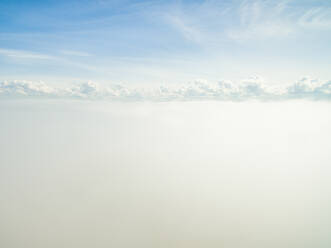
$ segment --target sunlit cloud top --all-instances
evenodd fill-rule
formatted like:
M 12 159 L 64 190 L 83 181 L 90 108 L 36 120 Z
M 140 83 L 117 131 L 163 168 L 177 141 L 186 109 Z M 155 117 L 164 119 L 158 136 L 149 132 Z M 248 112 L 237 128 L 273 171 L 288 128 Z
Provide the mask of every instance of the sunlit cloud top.
M 0 99 L 5 99 L 9 97 L 20 98 L 52 98 L 102 100 L 119 101 L 185 101 L 208 100 L 233 101 L 259 100 L 266 101 L 274 101 L 295 99 L 318 100 L 331 100 L 331 81 L 322 82 L 308 78 L 304 78 L 299 81 L 285 87 L 277 87 L 267 86 L 262 79 L 258 77 L 253 77 L 237 83 L 229 81 L 221 81 L 217 83 L 210 83 L 203 80 L 199 80 L 186 84 L 175 87 L 167 86 L 162 86 L 151 88 L 134 88 L 121 85 L 113 85 L 105 87 L 91 81 L 77 85 L 72 85 L 69 87 L 53 87 L 42 82 L 18 81 L 8 81 L 0 82 Z

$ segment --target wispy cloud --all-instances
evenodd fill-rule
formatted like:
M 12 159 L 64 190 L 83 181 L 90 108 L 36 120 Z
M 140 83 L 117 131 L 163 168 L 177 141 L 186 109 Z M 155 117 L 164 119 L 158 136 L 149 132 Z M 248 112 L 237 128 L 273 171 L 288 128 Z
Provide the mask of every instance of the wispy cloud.
M 54 57 L 49 55 L 42 54 L 28 51 L 21 50 L 7 49 L 1 49 L 0 47 L 0 55 L 1 55 L 12 58 L 19 59 L 32 59 L 43 60 L 47 60 L 54 59 Z
M 177 87 L 161 86 L 157 88 L 132 88 L 119 85 L 114 85 L 107 87 L 103 87 L 96 83 L 90 81 L 79 85 L 59 88 L 53 87 L 42 82 L 20 81 L 5 81 L 0 83 L 0 98 L 17 97 L 32 97 L 55 98 L 103 99 L 114 101 L 185 101 L 208 100 L 233 101 L 258 100 L 269 101 L 296 99 L 327 100 L 331 100 L 331 81 L 321 82 L 321 81 L 308 78 L 304 78 L 286 87 L 274 87 L 269 86 L 259 77 L 253 77 L 237 83 L 229 81 L 221 81 L 217 83 L 210 83 L 204 80 L 200 80 Z
M 303 27 L 309 28 L 326 29 L 331 29 L 331 8 L 312 8 L 302 15 L 299 19 L 298 24 Z
M 228 28 L 226 32 L 229 38 L 236 40 L 259 39 L 264 38 L 277 37 L 281 37 L 286 36 L 294 32 L 293 21 L 288 17 L 286 12 L 287 8 L 287 1 L 281 1 L 274 3 L 270 1 L 243 1 L 238 7 L 236 11 L 235 11 L 238 15 L 240 21 L 238 26 L 233 26 Z
M 192 24 L 190 24 L 188 20 L 183 20 L 185 19 L 177 15 L 167 15 L 166 17 L 167 19 L 173 27 L 183 35 L 185 39 L 186 39 L 193 42 L 200 43 L 202 40 L 203 35 L 202 34 L 200 30 Z
M 197 4 L 188 9 L 183 7 L 181 12 L 176 9 L 169 19 L 170 24 L 175 26 L 184 36 L 193 42 L 201 42 L 201 40 L 209 42 L 216 42 L 220 40 L 228 39 L 238 41 L 242 41 L 273 38 L 283 38 L 292 35 L 296 35 L 304 31 L 303 28 L 318 29 L 327 29 L 331 28 L 331 9 L 311 6 L 301 6 L 290 1 L 286 0 L 277 1 L 269 0 L 265 1 L 259 0 L 245 0 L 237 2 L 226 2 L 223 4 L 213 1 L 208 1 Z
M 46 61 L 53 64 L 58 65 L 64 65 L 69 66 L 72 68 L 80 68 L 85 70 L 99 72 L 103 70 L 102 68 L 79 61 L 74 57 L 88 57 L 92 55 L 84 52 L 77 51 L 63 50 L 59 51 L 56 55 L 50 54 L 45 54 L 39 53 L 32 51 L 21 50 L 11 49 L 4 49 L 0 48 L 0 55 L 4 56 L 11 59 L 21 62 L 22 61 L 31 63 L 35 62 L 39 62 L 37 64 L 43 63 L 46 64 Z

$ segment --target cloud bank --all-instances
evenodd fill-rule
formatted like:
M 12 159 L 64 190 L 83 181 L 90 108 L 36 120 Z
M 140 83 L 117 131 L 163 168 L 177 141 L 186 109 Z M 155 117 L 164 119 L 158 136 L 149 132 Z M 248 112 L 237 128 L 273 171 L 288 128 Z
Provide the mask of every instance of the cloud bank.
M 266 85 L 262 79 L 258 77 L 254 77 L 237 83 L 230 81 L 224 80 L 217 83 L 212 83 L 202 80 L 198 80 L 194 82 L 179 86 L 160 86 L 156 88 L 132 88 L 119 85 L 115 85 L 104 87 L 92 81 L 68 87 L 54 87 L 43 82 L 21 81 L 6 81 L 0 82 L 0 98 L 70 98 L 95 100 L 100 99 L 115 101 L 184 101 L 207 100 L 234 101 L 256 100 L 269 101 L 296 99 L 323 100 L 331 100 L 331 81 L 327 81 L 323 82 L 318 80 L 308 78 L 304 78 L 288 86 L 282 87 L 277 87 Z

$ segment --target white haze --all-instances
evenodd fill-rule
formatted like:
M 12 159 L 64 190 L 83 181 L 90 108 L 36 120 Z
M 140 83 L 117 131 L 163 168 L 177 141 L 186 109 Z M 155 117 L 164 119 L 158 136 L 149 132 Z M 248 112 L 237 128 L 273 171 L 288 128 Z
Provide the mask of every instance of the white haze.
M 82 101 L 56 100 L 1 100 L 0 105 L 0 246 L 4 248 L 170 248 L 304 248 L 326 248 L 331 246 L 331 181 L 331 105 L 327 102 L 297 101 L 270 103 L 247 102 L 243 103 L 217 102 L 115 103 Z

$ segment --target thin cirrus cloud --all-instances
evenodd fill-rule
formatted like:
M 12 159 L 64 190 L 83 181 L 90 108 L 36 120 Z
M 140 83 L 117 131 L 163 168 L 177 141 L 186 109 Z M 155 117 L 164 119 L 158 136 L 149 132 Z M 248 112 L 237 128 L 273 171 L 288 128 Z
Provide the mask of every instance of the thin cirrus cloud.
M 50 60 L 54 59 L 54 57 L 49 55 L 33 52 L 21 50 L 11 49 L 0 49 L 0 55 L 15 59 L 29 59 L 46 60 Z
M 208 100 L 233 101 L 259 100 L 266 101 L 273 101 L 295 99 L 320 100 L 331 100 L 331 81 L 324 82 L 306 77 L 292 84 L 285 87 L 280 87 L 266 86 L 260 77 L 253 77 L 237 83 L 224 80 L 217 83 L 210 83 L 204 80 L 200 80 L 177 87 L 171 87 L 161 86 L 157 88 L 132 88 L 119 85 L 115 85 L 104 87 L 91 81 L 69 87 L 53 87 L 43 82 L 19 81 L 6 81 L 0 82 L 0 99 L 15 98 L 54 98 L 69 99 L 73 98 L 78 99 L 121 101 L 185 101 Z
M 323 29 L 331 29 L 331 8 L 313 8 L 308 11 L 300 18 L 298 24 L 304 27 Z
M 243 41 L 265 39 L 276 37 L 281 38 L 291 35 L 295 36 L 304 34 L 308 29 L 312 30 L 331 29 L 331 7 L 316 7 L 313 4 L 309 6 L 299 5 L 294 1 L 262 1 L 256 0 L 254 1 L 241 1 L 229 4 L 212 1 L 208 1 L 192 6 L 192 8 L 173 11 L 171 15 L 167 14 L 169 22 L 188 40 L 202 44 L 204 42 L 214 42 L 229 39 L 233 41 Z

